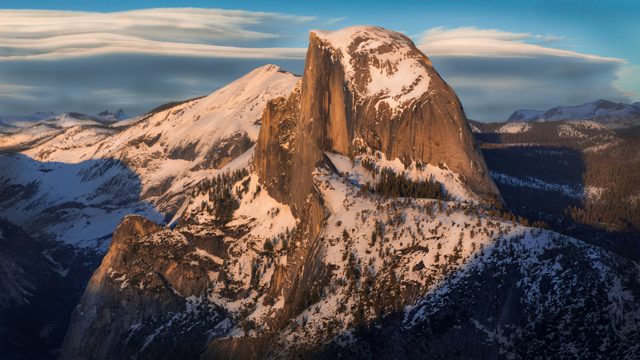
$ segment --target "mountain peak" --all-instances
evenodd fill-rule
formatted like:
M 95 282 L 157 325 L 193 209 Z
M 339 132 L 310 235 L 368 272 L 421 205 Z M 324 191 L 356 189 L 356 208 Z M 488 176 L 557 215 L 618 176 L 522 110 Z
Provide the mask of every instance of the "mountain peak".
M 38 121 L 47 119 L 52 118 L 58 116 L 58 115 L 51 111 L 40 111 L 33 114 L 26 116 L 22 116 L 18 117 L 23 120 L 30 121 Z
M 427 69 L 432 69 L 432 65 L 426 56 L 419 51 L 411 40 L 401 33 L 374 26 L 352 26 L 335 31 L 311 30 L 311 37 L 316 36 L 323 41 L 329 44 L 339 55 L 348 80 L 352 82 L 359 93 L 364 96 L 372 96 L 381 95 L 393 110 L 403 103 L 419 97 L 429 89 L 430 78 Z
M 98 117 L 102 119 L 102 120 L 115 121 L 119 121 L 129 119 L 130 117 L 125 114 L 122 109 L 119 109 L 116 113 L 112 113 L 107 110 L 103 111 L 98 114 Z
M 612 110 L 623 110 L 625 106 L 625 104 L 621 103 L 617 103 L 610 101 L 602 99 L 600 99 L 592 103 L 594 105 L 595 109 Z
M 274 198 L 290 205 L 295 216 L 300 217 L 313 191 L 313 173 L 318 163 L 327 162 L 326 153 L 357 156 L 368 149 L 381 152 L 388 159 L 400 161 L 406 168 L 417 162 L 440 166 L 455 174 L 475 194 L 493 194 L 500 198 L 455 92 L 441 79 L 425 55 L 405 35 L 378 27 L 366 26 L 355 26 L 336 31 L 312 30 L 304 74 L 299 90 L 293 92 L 289 99 L 274 99 L 267 107 L 263 116 L 256 152 L 256 164 L 261 181 Z M 283 172 L 291 177 L 283 180 Z
M 402 46 L 403 42 L 407 47 L 415 46 L 412 40 L 400 33 L 380 27 L 364 25 L 356 25 L 333 31 L 316 29 L 309 31 L 320 38 L 328 41 L 336 48 L 349 46 L 360 38 L 365 41 L 358 43 L 364 45 L 358 51 L 375 48 L 381 45 L 395 43 Z M 378 39 L 378 43 L 368 41 L 367 39 Z

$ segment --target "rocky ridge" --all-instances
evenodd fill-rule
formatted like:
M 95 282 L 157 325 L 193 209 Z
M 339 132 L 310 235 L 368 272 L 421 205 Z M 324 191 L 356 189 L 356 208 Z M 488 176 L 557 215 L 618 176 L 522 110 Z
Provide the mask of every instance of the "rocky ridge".
M 76 311 L 71 320 L 73 324 L 63 343 L 63 358 L 77 359 L 128 358 L 185 359 L 196 357 L 205 347 L 209 338 L 206 333 L 225 318 L 214 304 L 207 306 L 195 301 L 196 297 L 202 298 L 208 288 L 210 278 L 199 265 L 209 261 L 209 268 L 215 267 L 217 259 L 198 249 L 183 236 L 142 217 L 133 215 L 125 218 L 115 231 L 108 254 L 104 258 L 101 266 L 93 275 Z M 171 340 L 170 333 L 181 332 L 190 339 L 188 347 Z
M 99 113 L 98 116 L 101 120 L 118 121 L 126 120 L 132 117 L 127 116 L 122 109 L 119 109 L 116 113 L 112 113 L 107 110 L 104 111 Z

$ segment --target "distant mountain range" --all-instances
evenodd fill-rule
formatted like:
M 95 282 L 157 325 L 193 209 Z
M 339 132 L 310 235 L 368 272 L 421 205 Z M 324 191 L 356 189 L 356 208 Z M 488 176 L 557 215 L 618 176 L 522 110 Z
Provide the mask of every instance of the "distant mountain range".
M 122 109 L 121 109 L 116 112 L 117 113 L 112 113 L 107 110 L 104 111 L 99 113 L 98 117 L 104 120 L 115 120 L 119 121 L 129 119 L 130 117 L 125 114 Z
M 2 152 L 17 151 L 47 141 L 71 128 L 78 126 L 121 126 L 127 123 L 122 120 L 130 119 L 121 109 L 116 113 L 111 113 L 106 111 L 95 117 L 80 113 L 74 112 L 63 113 L 59 115 L 52 112 L 38 112 L 32 115 L 22 116 L 11 115 L 7 116 L 0 116 L 0 148 Z
M 601 99 L 599 100 L 575 106 L 559 106 L 545 111 L 521 109 L 514 112 L 507 121 L 512 122 L 548 121 L 569 120 L 590 120 L 607 126 L 612 129 L 617 129 L 628 128 L 640 125 L 640 102 L 636 102 L 632 104 L 616 103 Z
M 618 141 L 629 129 L 620 129 L 612 130 L 608 127 L 594 121 L 586 120 L 533 121 L 529 122 L 519 122 L 521 121 L 487 123 L 469 120 L 470 126 L 475 136 L 481 143 L 494 144 L 556 146 L 564 146 L 576 149 L 584 149 Z
M 33 114 L 24 116 L 18 115 L 14 115 L 0 116 L 0 126 L 14 126 L 18 127 L 25 126 L 31 126 L 33 123 L 54 117 L 59 115 L 49 111 L 47 112 L 37 112 Z
M 116 113 L 112 113 L 107 110 L 101 112 L 95 117 L 81 113 L 73 112 L 64 113 L 59 115 L 51 111 L 43 112 L 37 112 L 33 114 L 24 116 L 20 115 L 14 115 L 0 116 L 0 132 L 2 131 L 1 127 L 16 127 L 21 128 L 26 127 L 30 127 L 37 123 L 41 122 L 49 124 L 57 123 L 60 119 L 92 120 L 99 122 L 114 122 L 129 119 L 130 117 L 125 114 L 121 108 Z M 80 124 L 72 124 L 74 126 Z

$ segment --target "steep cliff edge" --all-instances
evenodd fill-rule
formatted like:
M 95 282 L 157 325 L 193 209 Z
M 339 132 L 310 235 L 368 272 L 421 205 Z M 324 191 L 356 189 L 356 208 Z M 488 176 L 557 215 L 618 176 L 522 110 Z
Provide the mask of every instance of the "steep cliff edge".
M 439 166 L 456 174 L 463 187 L 476 195 L 493 195 L 501 199 L 455 93 L 439 76 L 425 55 L 404 35 L 378 27 L 356 26 L 333 32 L 315 30 L 311 32 L 303 78 L 288 98 L 277 98 L 270 101 L 264 112 L 256 149 L 254 165 L 261 182 L 275 199 L 289 206 L 302 225 L 295 238 L 300 244 L 288 257 L 294 260 L 289 264 L 283 295 L 286 301 L 280 316 L 281 323 L 287 320 L 325 268 L 317 257 L 323 241 L 319 236 L 331 211 L 325 205 L 315 177 L 319 168 L 330 170 L 334 166 L 325 153 L 337 153 L 353 158 L 372 151 L 382 154 L 388 159 L 399 159 L 407 170 L 419 163 Z
M 215 261 L 202 253 L 181 234 L 162 227 L 151 221 L 136 215 L 126 216 L 115 231 L 110 248 L 101 265 L 93 275 L 72 317 L 70 326 L 61 350 L 60 359 L 122 359 L 143 358 L 166 359 L 190 359 L 198 356 L 209 341 L 209 336 L 205 333 L 223 319 L 217 306 L 199 302 L 209 287 L 208 271 L 216 268 Z M 189 346 L 183 346 L 184 336 L 189 338 Z M 182 334 L 183 339 L 175 334 Z M 158 347 L 160 341 L 164 346 Z
M 312 173 L 324 152 L 335 152 L 345 155 L 356 155 L 366 148 L 381 151 L 389 159 L 399 158 L 406 167 L 416 162 L 445 166 L 463 178 L 469 189 L 478 194 L 493 194 L 500 198 L 499 192 L 492 180 L 481 152 L 474 138 L 459 100 L 452 89 L 442 80 L 425 55 L 417 49 L 410 39 L 399 33 L 373 26 L 355 26 L 332 32 L 317 30 L 311 32 L 304 73 L 299 92 L 291 95 L 284 106 L 276 106 L 284 100 L 273 100 L 274 104 L 268 106 L 263 117 L 270 126 L 261 128 L 256 155 L 256 167 L 261 179 L 275 198 L 291 205 L 294 213 L 303 207 L 313 187 Z M 278 162 L 265 150 L 286 146 L 279 137 L 287 133 L 287 161 Z M 274 122 L 285 118 L 289 120 L 278 125 Z M 273 129 L 286 124 L 280 131 Z

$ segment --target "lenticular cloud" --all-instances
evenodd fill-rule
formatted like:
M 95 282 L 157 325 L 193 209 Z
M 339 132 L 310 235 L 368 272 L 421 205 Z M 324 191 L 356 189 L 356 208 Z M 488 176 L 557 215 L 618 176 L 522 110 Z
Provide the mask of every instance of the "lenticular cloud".
M 212 9 L 155 9 L 110 13 L 98 13 L 67 11 L 0 10 L 0 60 L 68 58 L 68 57 L 120 53 L 220 57 L 263 58 L 304 58 L 305 49 L 283 48 L 283 41 L 291 41 L 291 36 L 282 30 L 306 23 L 315 18 L 269 13 Z

